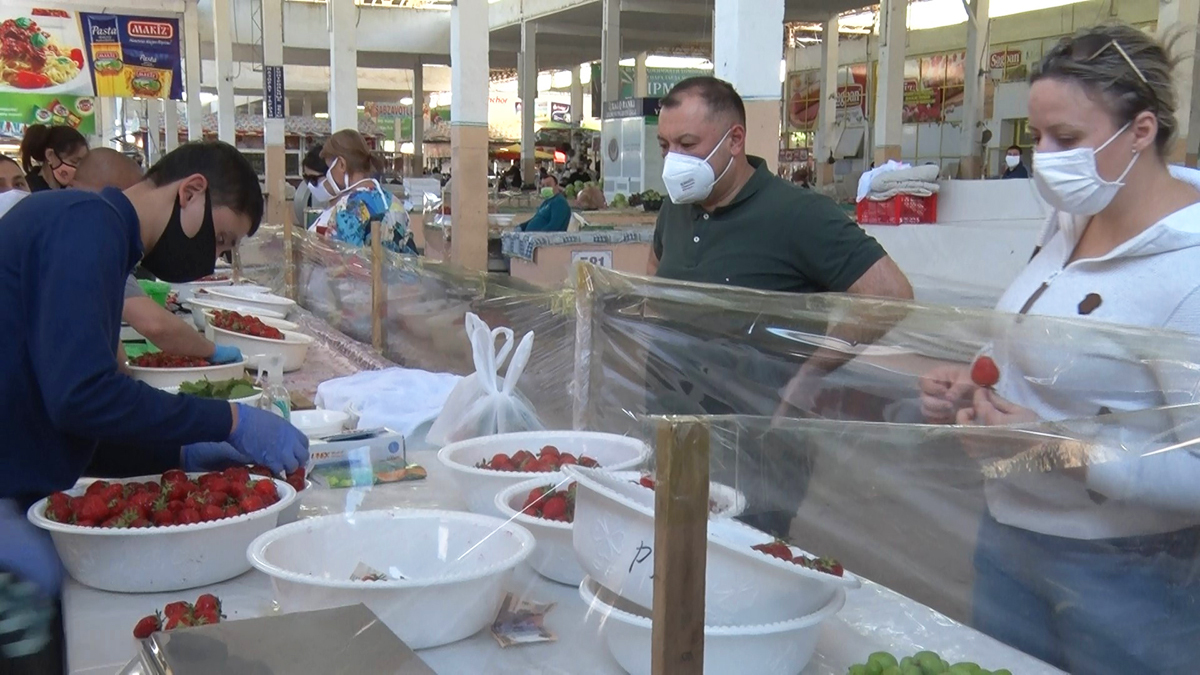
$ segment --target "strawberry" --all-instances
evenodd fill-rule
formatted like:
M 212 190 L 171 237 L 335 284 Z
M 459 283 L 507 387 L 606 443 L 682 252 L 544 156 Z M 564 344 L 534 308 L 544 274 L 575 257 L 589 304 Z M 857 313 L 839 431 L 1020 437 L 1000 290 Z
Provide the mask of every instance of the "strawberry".
M 792 561 L 793 559 L 790 549 L 786 542 L 777 539 L 772 542 L 753 546 L 752 549 L 773 557 L 786 561 Z
M 110 484 L 106 481 L 98 480 L 88 486 L 85 491 L 85 496 L 90 496 L 94 495 L 99 496 L 104 490 L 108 488 Z
M 656 485 L 655 479 L 648 475 L 643 475 L 638 481 L 640 485 L 649 489 L 654 490 Z
M 251 474 L 266 477 L 274 477 L 274 475 L 269 468 L 259 465 L 254 465 L 249 468 L 248 472 Z
M 818 558 L 814 564 L 814 568 L 825 573 L 840 577 L 844 576 L 844 568 L 841 563 L 834 559 L 830 558 Z
M 560 467 L 566 465 L 574 465 L 578 463 L 575 456 L 570 453 L 561 453 L 558 458 L 558 466 Z
M 194 625 L 198 626 L 203 625 L 211 625 L 219 623 L 219 615 L 216 608 L 212 608 L 207 610 L 199 610 L 198 608 L 194 614 Z
M 137 510 L 142 517 L 147 516 L 154 508 L 159 499 L 159 495 L 148 492 L 141 492 L 134 495 L 129 498 L 129 506 Z
M 229 495 L 224 491 L 210 491 L 207 496 L 207 503 L 223 507 L 229 500 Z
M 596 468 L 600 466 L 598 462 L 594 459 L 585 455 L 578 456 L 578 465 L 589 468 Z
M 214 594 L 202 594 L 197 600 L 194 606 L 197 613 L 211 610 L 219 614 L 221 613 L 221 602 Z
M 70 505 L 71 497 L 63 492 L 54 492 L 48 498 L 48 504 L 52 506 L 67 508 Z
M 251 513 L 265 508 L 265 504 L 262 499 L 262 498 L 254 494 L 243 496 L 239 501 L 238 506 L 243 513 Z
M 523 506 L 523 511 L 534 505 L 546 495 L 550 490 L 550 488 L 540 487 L 539 488 L 535 488 L 529 492 Z
M 246 467 L 231 467 L 222 472 L 222 476 L 232 484 L 243 484 L 249 480 L 250 476 L 250 470 Z
M 57 506 L 50 504 L 46 506 L 45 516 L 52 521 L 57 522 L 66 523 L 70 522 L 72 515 L 69 506 Z
M 143 488 L 145 492 L 156 493 L 160 493 L 162 489 L 160 484 L 156 482 L 152 481 L 148 481 L 143 484 Z
M 151 522 L 147 518 L 143 517 L 137 517 L 130 522 L 129 525 L 130 528 L 148 528 L 152 526 Z
M 304 467 L 300 467 L 296 470 L 286 475 L 286 482 L 298 492 L 303 491 L 306 485 L 306 473 Z
M 213 521 L 218 520 L 224 517 L 224 510 L 222 507 L 212 504 L 206 504 L 201 511 L 201 521 Z
M 201 522 L 201 516 L 198 510 L 186 507 L 179 511 L 177 518 L 178 523 L 182 525 L 193 524 Z
M 184 502 L 179 500 L 169 500 L 167 503 L 167 509 L 173 513 L 177 513 L 181 511 L 185 508 Z
M 155 632 L 162 630 L 161 616 L 158 613 L 144 617 L 138 621 L 133 630 L 133 634 L 136 639 L 145 639 L 151 636 Z
M 547 445 L 540 450 L 539 455 L 542 458 L 550 457 L 556 459 L 561 455 L 560 451 L 556 447 L 551 445 Z
M 193 607 L 190 603 L 183 601 L 178 601 L 167 604 L 164 608 L 163 613 L 167 619 L 178 618 L 193 611 Z
M 97 494 L 107 503 L 111 503 L 115 501 L 123 501 L 125 497 L 125 491 L 123 486 L 119 484 L 111 484 Z
M 563 496 L 557 495 L 546 500 L 542 507 L 541 512 L 542 517 L 551 520 L 564 520 L 567 512 L 567 500 Z
M 981 387 L 994 387 L 998 382 L 1000 378 L 1000 372 L 998 367 L 994 360 L 988 356 L 980 356 L 974 362 L 971 369 L 971 378 L 974 383 Z
M 254 483 L 253 488 L 254 493 L 265 500 L 268 498 L 277 499 L 277 492 L 275 484 L 272 480 L 261 480 Z
M 518 450 L 511 458 L 511 462 L 515 465 L 519 466 L 523 463 L 534 458 L 534 456 L 529 452 L 525 450 Z
M 154 511 L 151 515 L 151 520 L 155 526 L 167 526 L 174 525 L 176 520 L 175 513 L 165 508 L 158 511 Z
M 75 511 L 76 519 L 97 522 L 103 521 L 109 517 L 110 513 L 107 503 L 95 494 L 84 496 L 79 506 Z

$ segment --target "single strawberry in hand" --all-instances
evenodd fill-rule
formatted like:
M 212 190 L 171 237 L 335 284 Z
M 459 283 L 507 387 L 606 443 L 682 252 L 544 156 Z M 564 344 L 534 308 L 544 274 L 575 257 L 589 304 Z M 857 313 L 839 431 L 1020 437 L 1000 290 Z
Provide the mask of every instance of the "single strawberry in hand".
M 980 356 L 974 362 L 971 369 L 971 378 L 974 383 L 981 387 L 994 387 L 998 382 L 1000 378 L 1000 372 L 998 367 L 994 360 L 988 356 Z
M 144 639 L 148 638 L 155 632 L 162 630 L 162 626 L 161 615 L 158 613 L 144 617 L 138 621 L 133 630 L 133 634 L 136 639 Z

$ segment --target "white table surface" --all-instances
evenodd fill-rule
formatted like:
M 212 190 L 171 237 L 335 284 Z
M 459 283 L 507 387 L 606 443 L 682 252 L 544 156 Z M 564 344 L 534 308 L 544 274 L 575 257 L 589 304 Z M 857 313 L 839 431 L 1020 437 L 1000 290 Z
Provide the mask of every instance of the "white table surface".
M 863 661 L 870 652 L 885 650 L 901 656 L 929 648 L 950 661 L 971 660 L 988 669 L 1006 668 L 1023 675 L 1061 672 L 881 586 L 866 581 L 862 589 L 848 593 L 846 607 L 822 628 L 815 656 L 802 675 L 843 675 L 850 664 Z M 589 616 L 577 589 L 548 581 L 522 564 L 507 589 L 520 597 L 558 604 L 546 617 L 546 625 L 559 636 L 557 642 L 500 648 L 487 629 L 466 640 L 417 653 L 438 673 L 523 674 L 622 673 L 599 634 L 599 616 Z M 200 589 L 158 594 L 121 594 L 98 591 L 68 579 L 63 592 L 68 668 L 72 675 L 114 675 L 135 656 L 135 643 L 131 630 L 138 619 L 178 599 L 190 600 L 207 591 L 221 597 L 229 621 L 265 616 L 275 611 L 270 578 L 254 569 L 232 580 Z M 465 509 L 448 474 L 431 451 L 410 453 L 410 459 L 428 468 L 428 480 L 358 490 L 312 490 L 305 492 L 301 517 L 356 510 L 407 507 Z

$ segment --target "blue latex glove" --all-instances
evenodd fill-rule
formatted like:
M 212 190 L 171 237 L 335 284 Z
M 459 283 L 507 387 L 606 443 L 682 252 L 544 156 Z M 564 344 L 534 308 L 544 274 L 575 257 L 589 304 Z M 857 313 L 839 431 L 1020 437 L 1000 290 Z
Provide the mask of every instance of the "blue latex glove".
M 38 529 L 28 521 L 23 511 L 11 500 L 0 500 L 0 574 L 11 573 L 17 580 L 34 584 L 41 593 L 51 598 L 57 597 L 61 589 L 64 571 L 48 532 Z
M 217 345 L 213 354 L 210 358 L 211 363 L 219 365 L 238 362 L 242 361 L 242 354 L 239 348 L 233 346 L 221 345 Z
M 251 462 L 264 465 L 276 473 L 295 471 L 298 467 L 306 465 L 309 457 L 307 437 L 287 421 L 273 413 L 237 403 L 238 423 L 227 441 L 236 449 L 250 458 Z
M 198 472 L 221 471 L 231 466 L 248 464 L 253 463 L 251 458 L 239 451 L 227 442 L 204 442 L 183 446 L 181 450 L 181 468 L 187 472 Z

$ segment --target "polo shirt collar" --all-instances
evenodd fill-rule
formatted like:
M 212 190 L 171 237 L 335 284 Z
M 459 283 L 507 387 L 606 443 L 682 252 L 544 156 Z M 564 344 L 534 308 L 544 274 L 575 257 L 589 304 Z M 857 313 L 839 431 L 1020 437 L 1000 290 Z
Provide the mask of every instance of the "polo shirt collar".
M 772 181 L 773 176 L 764 159 L 748 155 L 747 160 L 755 170 L 747 182 L 730 203 L 715 209 L 711 214 L 718 215 L 733 210 L 741 204 L 749 200 Z M 694 207 L 700 209 L 699 204 Z

